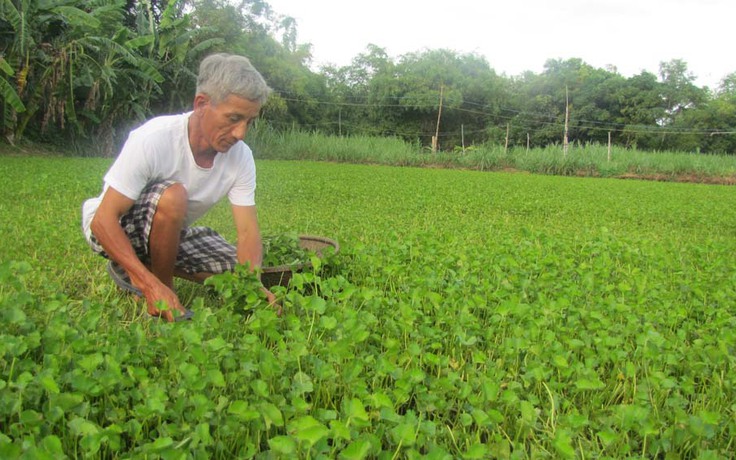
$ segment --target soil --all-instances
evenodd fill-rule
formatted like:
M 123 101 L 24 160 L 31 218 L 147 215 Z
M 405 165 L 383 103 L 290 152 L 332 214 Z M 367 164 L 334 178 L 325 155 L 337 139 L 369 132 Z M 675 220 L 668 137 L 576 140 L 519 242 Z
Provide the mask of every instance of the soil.
M 622 179 L 648 180 L 655 181 L 690 183 L 697 183 L 715 185 L 736 185 L 736 177 L 732 176 L 721 177 L 715 176 L 709 176 L 693 174 L 685 174 L 674 176 L 659 174 L 640 174 L 629 173 L 615 177 Z

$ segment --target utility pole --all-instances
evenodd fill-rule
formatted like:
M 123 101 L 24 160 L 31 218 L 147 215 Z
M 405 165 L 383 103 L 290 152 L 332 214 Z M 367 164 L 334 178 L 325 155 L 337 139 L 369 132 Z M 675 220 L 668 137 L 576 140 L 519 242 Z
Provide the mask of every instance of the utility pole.
M 566 157 L 568 149 L 568 136 L 569 114 L 569 101 L 568 88 L 566 84 L 566 100 L 565 123 L 564 127 L 563 150 L 563 156 Z
M 464 124 L 461 124 L 461 137 L 462 153 L 465 154 L 465 149 L 464 130 Z
M 432 139 L 432 153 L 436 153 L 438 146 L 438 141 L 439 131 L 441 116 L 443 101 L 443 83 L 440 87 L 440 92 L 439 107 L 435 135 Z

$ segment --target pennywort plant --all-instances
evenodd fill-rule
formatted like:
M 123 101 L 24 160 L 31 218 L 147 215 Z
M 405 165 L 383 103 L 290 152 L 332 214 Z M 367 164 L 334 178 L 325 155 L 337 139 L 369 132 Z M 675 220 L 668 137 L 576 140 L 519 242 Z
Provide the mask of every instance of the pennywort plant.
M 170 324 L 146 318 L 143 305 L 118 292 L 104 275 L 104 262 L 86 255 L 83 241 L 74 239 L 76 222 L 58 209 L 71 209 L 83 198 L 82 169 L 22 160 L 18 190 L 10 194 L 46 197 L 45 188 L 55 189 L 54 200 L 35 199 L 36 220 L 25 201 L 3 202 L 4 224 L 17 238 L 0 243 L 4 259 L 0 265 L 0 457 L 293 458 L 623 458 L 728 458 L 735 447 L 736 270 L 732 264 L 734 195 L 729 187 L 301 162 L 263 161 L 259 163 L 259 212 L 264 234 L 308 233 L 333 237 L 342 243 L 338 256 L 315 260 L 275 291 L 284 310 L 280 318 L 258 292 L 256 275 L 245 269 L 211 279 L 207 286 L 176 285 L 195 314 L 192 321 Z M 206 224 L 225 229 L 230 218 L 226 204 L 207 217 Z M 47 176 L 48 185 L 25 179 L 30 169 Z M 43 228 L 55 226 L 61 239 L 50 238 Z

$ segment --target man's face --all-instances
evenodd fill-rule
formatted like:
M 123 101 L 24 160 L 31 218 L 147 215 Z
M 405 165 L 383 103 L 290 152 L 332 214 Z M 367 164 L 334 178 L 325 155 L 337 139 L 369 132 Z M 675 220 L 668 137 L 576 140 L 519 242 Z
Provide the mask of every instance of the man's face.
M 201 122 L 202 141 L 218 152 L 227 152 L 236 142 L 244 139 L 251 124 L 260 113 L 261 104 L 233 95 L 229 96 L 218 104 L 214 104 L 207 95 L 198 95 L 196 103 L 198 109 L 202 109 Z

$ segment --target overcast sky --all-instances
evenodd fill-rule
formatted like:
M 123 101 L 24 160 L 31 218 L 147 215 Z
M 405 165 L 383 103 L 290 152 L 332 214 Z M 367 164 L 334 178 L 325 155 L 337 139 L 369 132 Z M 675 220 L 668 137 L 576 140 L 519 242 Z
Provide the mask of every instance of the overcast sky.
M 452 0 L 440 2 L 431 0 L 267 0 L 277 13 L 294 17 L 297 21 L 298 43 L 311 43 L 315 66 L 328 63 L 345 66 L 371 43 L 384 48 L 392 59 L 411 52 L 443 48 L 462 53 L 476 53 L 485 57 L 496 72 L 512 76 L 528 70 L 539 73 L 547 59 L 579 58 L 598 69 L 613 64 L 623 76 L 629 77 L 645 70 L 658 75 L 660 61 L 683 59 L 697 79 L 696 84 L 716 88 L 723 76 L 736 71 L 736 0 Z

